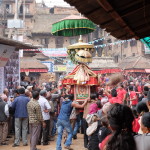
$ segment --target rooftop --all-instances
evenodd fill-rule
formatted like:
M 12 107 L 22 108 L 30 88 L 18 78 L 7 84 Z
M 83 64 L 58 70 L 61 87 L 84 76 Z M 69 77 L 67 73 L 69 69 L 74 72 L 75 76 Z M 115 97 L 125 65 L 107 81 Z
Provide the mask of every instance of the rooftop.
M 150 59 L 148 57 L 142 56 L 133 56 L 135 57 L 131 56 L 130 57 L 126 57 L 126 58 L 122 60 L 123 61 L 119 63 L 119 66 L 120 68 L 125 70 L 126 69 L 150 69 Z
M 60 14 L 62 15 L 52 14 L 43 14 L 41 15 L 35 15 L 35 21 L 34 26 L 31 32 L 34 34 L 40 34 L 38 33 L 45 34 L 51 34 L 52 24 L 59 21 L 64 18 L 70 15 L 64 15 Z
M 43 64 L 38 60 L 35 58 L 27 57 L 24 57 L 20 58 L 20 68 L 23 69 L 47 69 L 47 66 Z
M 8 45 L 9 46 L 13 46 L 17 48 L 18 49 L 35 49 L 39 47 L 30 44 L 26 44 L 26 43 L 14 40 L 0 36 L 0 44 Z
M 93 57 L 92 60 L 92 64 L 91 62 L 88 66 L 92 69 L 106 69 L 119 68 L 117 64 L 115 63 L 113 58 L 111 57 Z

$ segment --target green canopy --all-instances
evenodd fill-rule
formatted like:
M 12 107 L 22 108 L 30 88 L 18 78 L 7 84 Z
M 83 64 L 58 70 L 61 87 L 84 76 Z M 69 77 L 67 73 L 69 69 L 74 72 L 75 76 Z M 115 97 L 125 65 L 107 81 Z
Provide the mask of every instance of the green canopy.
M 95 30 L 95 26 L 94 23 L 84 17 L 72 15 L 70 16 L 69 16 L 63 19 L 58 22 L 54 23 L 52 26 L 52 34 L 56 36 L 65 36 L 69 37 L 72 36 L 76 36 L 80 35 L 87 34 L 94 31 Z
M 140 40 L 149 48 L 150 51 L 150 37 L 146 37 Z

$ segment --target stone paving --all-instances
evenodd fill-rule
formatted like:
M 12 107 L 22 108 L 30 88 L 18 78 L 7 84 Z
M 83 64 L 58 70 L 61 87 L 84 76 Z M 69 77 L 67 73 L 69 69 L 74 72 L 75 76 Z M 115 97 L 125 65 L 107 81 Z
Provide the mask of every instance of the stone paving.
M 0 146 L 0 150 L 30 150 L 29 146 L 22 146 L 22 144 L 21 142 L 19 147 L 12 147 L 13 142 L 13 138 L 11 138 L 8 143 L 10 144 L 6 146 Z M 73 142 L 71 146 L 71 148 L 73 148 L 75 150 L 85 150 L 84 146 L 83 145 L 83 135 L 79 134 L 78 133 L 78 138 L 77 140 L 73 140 Z M 42 150 L 56 150 L 56 138 L 55 141 L 50 141 L 50 144 L 46 146 L 41 145 L 36 147 Z M 64 145 L 62 140 L 62 150 L 67 150 L 63 148 Z

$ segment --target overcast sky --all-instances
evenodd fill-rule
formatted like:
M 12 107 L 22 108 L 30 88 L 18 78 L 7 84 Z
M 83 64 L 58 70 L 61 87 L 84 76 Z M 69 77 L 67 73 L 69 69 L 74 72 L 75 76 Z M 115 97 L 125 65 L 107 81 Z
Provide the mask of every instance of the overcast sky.
M 44 0 L 44 1 L 46 5 L 51 7 L 56 6 L 65 6 L 69 7 L 69 3 L 68 5 L 65 1 L 64 3 L 64 0 Z M 36 0 L 37 2 L 41 2 L 43 0 Z

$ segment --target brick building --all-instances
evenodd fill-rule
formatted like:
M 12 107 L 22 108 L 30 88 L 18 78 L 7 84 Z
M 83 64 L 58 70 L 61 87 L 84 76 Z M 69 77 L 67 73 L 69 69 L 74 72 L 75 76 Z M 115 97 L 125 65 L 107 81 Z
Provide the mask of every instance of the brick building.
M 45 48 L 58 48 L 67 47 L 67 46 L 75 43 L 78 42 L 79 37 L 78 36 L 74 37 L 65 37 L 53 36 L 51 33 L 52 24 L 70 15 L 79 15 L 79 13 L 75 8 L 71 7 L 56 7 L 56 6 L 52 8 L 47 7 L 44 3 L 36 3 L 35 0 L 25 0 L 25 6 L 24 4 L 22 0 L 18 0 L 19 2 L 19 9 L 18 14 L 19 18 L 25 21 L 25 25 L 24 29 L 18 29 L 17 32 L 18 35 L 21 36 L 23 35 L 24 42 L 29 43 L 31 43 L 37 45 L 41 45 Z M 103 45 L 109 43 L 114 43 L 118 41 L 119 40 L 109 35 L 103 30 L 97 26 L 96 30 L 93 32 L 87 35 L 83 35 L 83 40 L 84 42 L 88 42 L 95 41 L 93 42 L 96 47 L 96 53 L 92 56 L 96 56 L 95 55 L 99 57 L 103 56 L 107 57 L 113 57 L 116 63 L 120 62 L 123 58 L 131 56 L 143 55 L 144 53 L 144 45 L 139 41 L 134 40 L 123 42 L 125 43 L 117 44 L 113 44 L 110 46 L 98 47 L 99 45 Z M 1 9 L 0 14 L 0 22 L 1 22 L 0 26 L 0 30 L 3 34 L 3 36 L 7 37 L 14 34 L 12 33 L 16 31 L 11 32 L 11 31 L 12 30 L 7 28 L 7 20 L 9 19 L 13 19 L 15 14 L 15 0 L 3 0 L 2 4 L 0 6 Z M 62 63 L 61 63 L 56 60 L 54 61 L 55 65 L 62 65 Z M 104 40 L 97 40 L 101 38 L 104 38 Z M 25 14 L 23 10 L 23 9 L 25 7 Z M 58 76 L 62 73 L 61 71 L 60 74 L 58 72 Z

